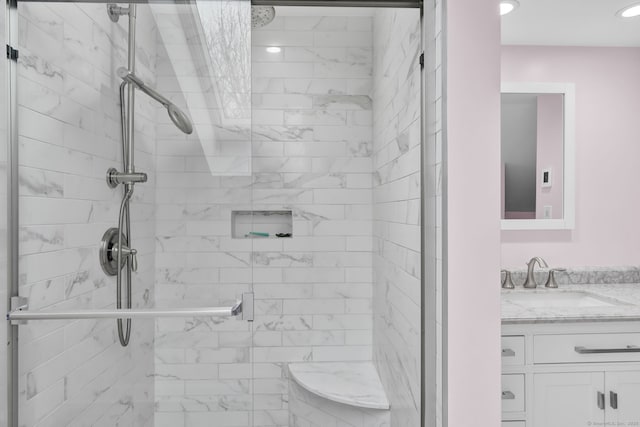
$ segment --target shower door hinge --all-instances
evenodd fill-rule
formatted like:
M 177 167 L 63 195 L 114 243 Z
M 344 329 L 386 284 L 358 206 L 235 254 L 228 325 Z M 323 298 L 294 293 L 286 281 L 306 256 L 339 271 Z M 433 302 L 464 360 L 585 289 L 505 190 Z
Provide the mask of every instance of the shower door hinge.
M 421 69 L 424 69 L 424 53 L 423 51 L 420 55 L 419 59 L 419 63 L 421 67 Z
M 19 54 L 18 50 L 9 45 L 6 45 L 7 60 L 8 59 L 16 61 L 18 60 Z

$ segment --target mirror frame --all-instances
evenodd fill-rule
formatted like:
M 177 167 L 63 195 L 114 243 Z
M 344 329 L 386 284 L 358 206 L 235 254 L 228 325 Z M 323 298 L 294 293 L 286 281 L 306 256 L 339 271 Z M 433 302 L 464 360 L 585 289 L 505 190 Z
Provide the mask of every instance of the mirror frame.
M 575 83 L 502 82 L 501 87 L 501 93 L 550 94 L 564 94 L 563 106 L 564 118 L 563 181 L 564 185 L 563 192 L 563 219 L 501 219 L 501 230 L 572 230 L 575 225 L 575 99 Z

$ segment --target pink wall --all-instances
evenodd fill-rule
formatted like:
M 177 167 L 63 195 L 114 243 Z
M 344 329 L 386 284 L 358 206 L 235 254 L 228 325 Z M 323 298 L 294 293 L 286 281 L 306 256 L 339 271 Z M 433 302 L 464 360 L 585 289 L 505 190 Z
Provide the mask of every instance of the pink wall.
M 524 267 L 524 262 L 533 256 L 543 256 L 551 266 L 590 266 L 638 265 L 640 261 L 640 165 L 640 128 L 637 124 L 640 105 L 640 48 L 533 47 L 505 46 L 502 50 L 502 81 L 557 82 L 575 82 L 576 97 L 576 225 L 573 231 L 502 231 L 502 267 Z
M 448 303 L 447 324 L 448 426 L 453 427 L 467 427 L 472 426 L 495 427 L 500 425 L 501 400 L 500 395 L 500 222 L 500 28 L 498 0 L 448 0 L 447 4 L 446 27 L 447 46 L 446 97 L 447 167 L 447 225 L 446 264 Z
M 544 218 L 544 206 L 552 206 L 552 219 L 563 219 L 563 213 L 563 96 L 558 94 L 546 94 L 537 97 L 537 124 L 536 199 L 536 218 L 540 219 Z M 551 187 L 542 188 L 542 170 L 551 168 Z

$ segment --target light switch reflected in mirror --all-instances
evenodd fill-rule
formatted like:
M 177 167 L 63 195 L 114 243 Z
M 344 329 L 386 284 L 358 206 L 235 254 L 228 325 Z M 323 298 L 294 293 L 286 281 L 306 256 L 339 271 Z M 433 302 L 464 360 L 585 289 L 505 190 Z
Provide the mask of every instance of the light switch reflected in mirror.
M 502 88 L 501 101 L 501 157 L 502 163 L 501 180 L 501 216 L 503 229 L 570 229 L 573 225 L 573 91 L 573 85 L 560 83 L 505 83 Z

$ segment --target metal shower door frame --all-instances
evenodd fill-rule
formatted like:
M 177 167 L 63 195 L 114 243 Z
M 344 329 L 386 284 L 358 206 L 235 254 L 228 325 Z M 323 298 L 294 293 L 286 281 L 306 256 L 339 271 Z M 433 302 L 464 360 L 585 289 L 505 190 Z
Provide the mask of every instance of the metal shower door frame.
M 17 54 L 16 50 L 16 56 L 10 55 L 7 64 L 7 123 L 8 153 L 7 174 L 8 178 L 7 205 L 7 296 L 6 307 L 10 309 L 12 298 L 19 295 L 18 269 L 19 251 L 19 206 L 18 147 Z M 422 0 L 252 0 L 251 5 L 268 6 L 313 6 L 338 7 L 412 8 L 421 9 L 421 19 L 424 15 Z M 18 325 L 7 321 L 7 427 L 18 427 Z M 425 353 L 425 338 L 434 338 L 425 336 L 425 326 L 427 322 L 436 321 L 428 316 L 435 315 L 435 307 L 426 310 L 426 303 L 435 305 L 434 301 L 429 300 L 425 290 L 426 272 L 423 264 L 421 297 L 422 313 L 422 334 L 423 338 L 421 360 L 422 367 L 421 378 L 421 423 L 423 427 L 431 427 L 436 425 L 435 414 L 425 414 L 426 400 L 430 394 L 426 392 L 426 378 L 433 377 L 425 371 L 436 367 L 426 365 L 434 363 Z M 7 48 L 18 46 L 18 0 L 6 0 L 6 28 L 5 39 Z M 426 131 L 424 123 L 426 114 L 425 93 L 427 87 L 426 74 L 423 69 L 421 75 L 422 143 L 421 170 L 422 176 L 423 202 L 425 198 L 424 191 L 426 187 L 426 167 L 424 150 Z M 129 0 L 128 3 L 189 3 L 182 0 Z M 422 255 L 424 264 L 426 251 L 425 224 L 423 211 L 422 232 Z M 84 0 L 77 3 L 112 3 L 114 0 Z M 19 0 L 25 2 L 52 3 L 56 0 Z M 446 356 L 446 348 L 441 348 L 444 360 Z M 423 21 L 421 27 L 424 34 L 424 22 Z M 443 393 L 443 400 L 447 398 Z M 439 387 L 446 386 L 440 383 Z
M 18 21 L 17 0 L 6 0 L 5 26 L 6 30 L 5 37 L 8 56 L 6 64 L 7 79 L 6 83 L 7 93 L 7 123 L 8 153 L 7 174 L 8 178 L 7 201 L 7 293 L 6 309 L 10 308 L 11 298 L 18 295 L 19 289 L 19 271 L 18 267 L 19 255 L 19 214 L 18 191 L 19 186 L 18 175 L 18 129 L 17 110 L 18 106 L 17 95 L 17 66 L 18 50 L 13 48 L 18 45 Z M 7 426 L 18 427 L 18 327 L 7 321 Z

